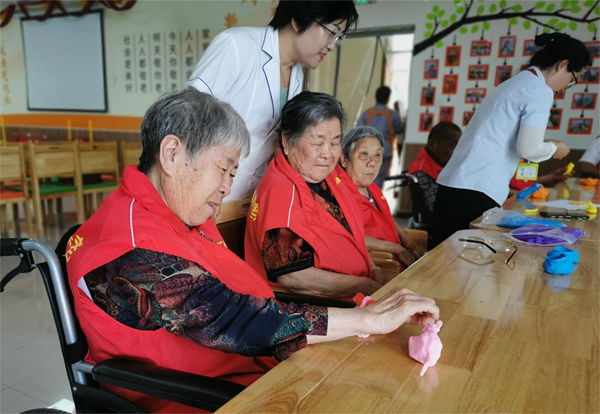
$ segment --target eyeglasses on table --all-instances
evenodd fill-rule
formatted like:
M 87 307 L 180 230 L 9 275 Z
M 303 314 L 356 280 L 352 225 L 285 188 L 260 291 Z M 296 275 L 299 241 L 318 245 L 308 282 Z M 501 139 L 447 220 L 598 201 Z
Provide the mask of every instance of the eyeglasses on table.
M 465 248 L 461 254 L 462 257 L 470 261 L 485 259 L 490 259 L 493 254 L 509 254 L 509 257 L 504 261 L 507 265 L 518 250 L 516 246 L 510 242 L 505 240 L 488 240 L 478 237 L 467 237 L 465 238 L 459 238 Z M 487 263 L 491 263 L 493 259 L 492 260 Z

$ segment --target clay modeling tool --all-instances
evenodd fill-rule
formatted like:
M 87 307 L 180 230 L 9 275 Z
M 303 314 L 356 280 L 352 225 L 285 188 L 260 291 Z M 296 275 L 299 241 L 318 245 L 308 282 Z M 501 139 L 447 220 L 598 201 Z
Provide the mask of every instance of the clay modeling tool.
M 574 167 L 574 165 L 571 161 L 571 163 L 569 163 L 566 170 L 563 174 L 563 175 L 567 175 L 571 173 Z
M 526 189 L 521 191 L 522 192 L 517 193 L 517 198 L 524 198 L 530 195 L 536 191 L 542 188 L 542 185 L 538 183 L 536 183 L 530 187 Z

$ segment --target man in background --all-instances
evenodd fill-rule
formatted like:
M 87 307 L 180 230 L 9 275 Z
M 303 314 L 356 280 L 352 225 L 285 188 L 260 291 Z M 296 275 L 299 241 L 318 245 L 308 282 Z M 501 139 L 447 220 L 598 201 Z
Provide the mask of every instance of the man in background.
M 403 127 L 399 113 L 387 107 L 391 93 L 391 89 L 386 86 L 381 86 L 376 91 L 376 105 L 363 113 L 357 124 L 359 126 L 372 126 L 382 133 L 384 138 L 383 161 L 377 177 L 374 181 L 382 190 L 384 179 L 389 174 L 393 153 L 393 147 L 396 136 L 402 133 Z

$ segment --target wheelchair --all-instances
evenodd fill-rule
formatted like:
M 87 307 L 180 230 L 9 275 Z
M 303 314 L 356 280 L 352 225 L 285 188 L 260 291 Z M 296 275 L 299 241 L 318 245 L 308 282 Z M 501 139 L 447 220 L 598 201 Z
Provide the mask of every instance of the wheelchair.
M 0 239 L 0 256 L 19 256 L 21 261 L 18 267 L 3 277 L 0 283 L 0 292 L 4 291 L 5 286 L 16 276 L 37 269 L 42 277 L 51 307 L 76 412 L 81 413 L 147 413 L 143 409 L 129 401 L 100 388 L 100 384 L 110 385 L 207 411 L 215 411 L 246 388 L 242 384 L 166 368 L 138 361 L 117 358 L 105 360 L 95 365 L 84 361 L 88 349 L 86 339 L 78 324 L 73 310 L 73 296 L 66 281 L 66 261 L 64 256 L 69 238 L 78 230 L 79 224 L 70 229 L 61 239 L 55 251 L 48 245 L 40 241 L 24 239 Z M 309 303 L 319 306 L 354 307 L 355 304 L 347 301 L 314 297 L 289 293 L 276 293 L 276 299 L 287 302 Z M 46 408 L 26 411 L 26 413 L 65 413 L 59 410 Z M 42 255 L 46 262 L 36 263 L 32 254 L 35 250 Z

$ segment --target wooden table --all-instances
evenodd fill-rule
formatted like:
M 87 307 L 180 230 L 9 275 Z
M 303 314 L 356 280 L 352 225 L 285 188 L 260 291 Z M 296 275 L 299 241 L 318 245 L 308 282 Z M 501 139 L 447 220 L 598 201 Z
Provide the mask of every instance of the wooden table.
M 542 265 L 548 247 L 521 246 L 508 266 L 501 259 L 480 267 L 461 258 L 465 246 L 457 239 L 467 235 L 489 239 L 499 236 L 495 231 L 464 230 L 455 234 L 373 295 L 377 299 L 394 286 L 403 286 L 434 298 L 439 307 L 444 325 L 439 335 L 444 346 L 441 358 L 422 378 L 418 375 L 422 365 L 408 357 L 408 338 L 420 332 L 420 327 L 407 325 L 388 335 L 376 335 L 367 339 L 353 338 L 311 346 L 291 356 L 219 410 L 218 413 L 297 412 L 318 413 L 421 412 L 599 412 L 599 244 L 581 240 L 574 245 L 583 258 L 571 276 L 553 276 L 543 272 Z
M 571 178 L 558 184 L 553 188 L 548 188 L 550 194 L 546 199 L 542 200 L 531 199 L 531 196 L 525 199 L 531 203 L 567 199 L 565 200 L 586 202 L 591 201 L 596 204 L 600 204 L 600 193 L 598 185 L 592 186 L 582 186 L 579 184 L 580 178 Z M 586 221 L 574 220 L 562 220 L 566 225 L 570 227 L 582 228 L 586 234 L 582 237 L 585 240 L 600 242 L 600 215 L 595 216 L 590 216 L 590 220 Z M 511 229 L 488 224 L 482 224 L 482 215 L 470 223 L 470 228 L 509 232 Z M 512 196 L 502 205 L 502 209 L 518 211 L 524 215 L 525 207 L 516 196 Z M 550 207 L 536 206 L 540 211 L 559 211 L 563 212 L 568 211 Z M 585 210 L 572 210 L 572 212 L 583 213 L 585 214 Z

